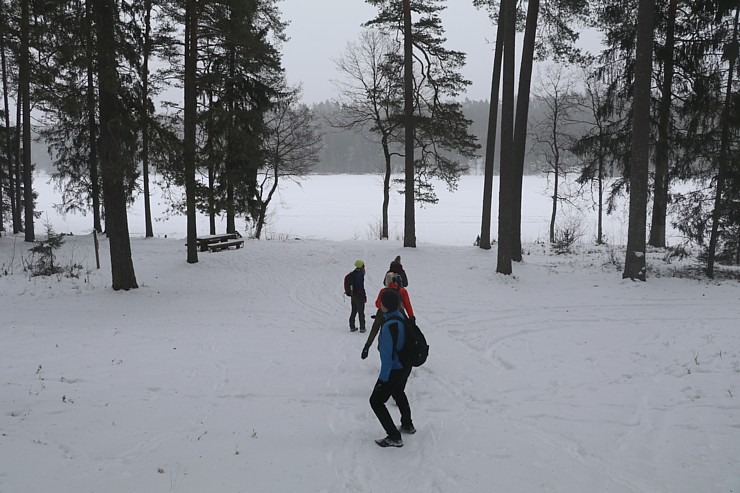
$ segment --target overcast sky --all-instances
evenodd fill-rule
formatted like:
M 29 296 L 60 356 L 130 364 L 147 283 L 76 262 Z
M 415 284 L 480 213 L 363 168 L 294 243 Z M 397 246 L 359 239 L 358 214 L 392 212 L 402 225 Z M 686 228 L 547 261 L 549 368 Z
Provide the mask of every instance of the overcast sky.
M 289 83 L 293 84 L 302 83 L 305 103 L 313 103 L 335 98 L 335 90 L 330 80 L 340 78 L 333 60 L 340 56 L 349 41 L 357 41 L 363 23 L 373 18 L 378 10 L 361 0 L 283 0 L 278 4 L 283 13 L 283 19 L 290 22 L 286 32 L 290 38 L 283 48 L 283 61 Z M 489 99 L 495 31 L 486 11 L 475 9 L 471 0 L 454 0 L 447 2 L 448 8 L 441 12 L 442 23 L 448 40 L 445 46 L 450 49 L 468 53 L 467 62 L 462 75 L 472 82 L 466 95 L 469 99 L 482 100 Z

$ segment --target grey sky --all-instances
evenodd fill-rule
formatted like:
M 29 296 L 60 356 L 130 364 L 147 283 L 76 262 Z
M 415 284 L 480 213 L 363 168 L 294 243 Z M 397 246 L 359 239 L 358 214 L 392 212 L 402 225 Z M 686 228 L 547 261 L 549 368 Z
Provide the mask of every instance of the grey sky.
M 348 41 L 356 41 L 361 30 L 361 24 L 374 17 L 377 10 L 361 0 L 283 0 L 278 4 L 283 13 L 283 19 L 291 22 L 286 32 L 291 39 L 283 46 L 283 60 L 289 84 L 303 83 L 304 102 L 311 103 L 335 98 L 335 90 L 330 81 L 339 77 L 333 61 L 343 52 Z M 495 29 L 490 22 L 486 11 L 473 8 L 471 0 L 450 0 L 441 16 L 447 39 L 446 48 L 468 53 L 467 62 L 462 75 L 473 82 L 465 97 L 478 100 L 489 99 Z

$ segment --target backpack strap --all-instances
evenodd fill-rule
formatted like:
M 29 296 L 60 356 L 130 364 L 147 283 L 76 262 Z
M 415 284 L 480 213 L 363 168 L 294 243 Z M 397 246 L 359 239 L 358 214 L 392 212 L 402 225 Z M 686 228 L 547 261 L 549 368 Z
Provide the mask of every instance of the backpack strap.
M 400 357 L 396 348 L 398 340 L 398 322 L 403 322 L 406 329 L 406 318 L 402 316 L 395 315 L 386 319 L 386 322 L 392 320 L 397 322 L 389 325 L 389 332 L 390 332 L 393 344 L 393 354 L 399 356 L 399 363 L 400 361 Z

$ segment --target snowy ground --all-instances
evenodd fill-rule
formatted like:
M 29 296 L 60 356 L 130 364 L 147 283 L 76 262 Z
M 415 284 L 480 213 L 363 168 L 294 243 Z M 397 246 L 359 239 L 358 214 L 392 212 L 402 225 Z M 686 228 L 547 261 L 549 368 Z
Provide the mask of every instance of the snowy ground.
M 376 492 L 739 492 L 740 447 L 740 286 L 737 281 L 709 282 L 658 276 L 672 268 L 651 257 L 653 270 L 647 283 L 623 281 L 605 249 L 564 256 L 545 256 L 541 246 L 530 244 L 530 253 L 511 278 L 495 274 L 495 250 L 425 244 L 404 250 L 395 242 L 303 240 L 247 242 L 245 249 L 200 255 L 200 263 L 188 266 L 182 239 L 133 239 L 133 252 L 140 289 L 127 292 L 111 291 L 105 241 L 102 270 L 95 270 L 91 236 L 68 237 L 61 260 L 82 263 L 87 271 L 78 279 L 28 277 L 18 266 L 27 246 L 14 238 L 0 238 L 0 295 L 3 323 L 0 362 L 0 490 L 4 492 Z M 341 295 L 341 279 L 357 257 L 367 261 L 369 288 L 376 293 L 388 262 L 399 253 L 409 274 L 412 303 L 432 348 L 428 364 L 414 371 L 407 387 L 418 433 L 406 438 L 403 449 L 379 449 L 372 440 L 383 435 L 367 401 L 379 367 L 376 353 L 363 362 L 359 355 L 365 336 L 347 331 L 348 302 Z
M 712 282 L 670 276 L 686 264 L 665 264 L 662 252 L 650 252 L 647 283 L 621 280 L 621 248 L 580 246 L 575 254 L 557 257 L 535 242 L 546 224 L 541 218 L 529 221 L 525 259 L 510 277 L 495 274 L 495 249 L 486 252 L 469 245 L 479 207 L 464 200 L 480 201 L 477 194 L 463 191 L 461 202 L 421 212 L 418 249 L 403 249 L 398 241 L 371 241 L 346 226 L 351 219 L 365 230 L 370 203 L 347 202 L 357 216 L 321 216 L 320 207 L 344 211 L 345 205 L 310 199 L 303 208 L 286 196 L 272 227 L 274 241 L 247 241 L 244 249 L 201 254 L 198 264 L 186 264 L 184 240 L 162 222 L 154 223 L 159 238 L 131 240 L 139 289 L 126 292 L 111 291 L 108 245 L 102 240 L 102 269 L 96 271 L 92 237 L 83 233 L 68 237 L 58 260 L 84 266 L 80 278 L 30 277 L 21 267 L 29 248 L 20 237 L 0 237 L 0 493 L 239 492 L 483 492 L 740 493 L 740 283 L 734 279 Z M 366 260 L 368 289 L 374 299 L 390 260 L 400 254 L 409 276 L 411 301 L 431 346 L 429 362 L 412 373 L 408 390 L 418 434 L 406 437 L 403 449 L 380 449 L 372 441 L 384 435 L 367 402 L 379 368 L 377 353 L 360 360 L 364 335 L 347 332 L 348 302 L 342 295 L 341 280 L 357 257 Z M 61 232 L 74 218 L 51 218 Z M 310 196 L 311 184 L 300 190 Z M 302 227 L 315 233 L 305 238 Z M 354 239 L 331 239 L 342 234 Z

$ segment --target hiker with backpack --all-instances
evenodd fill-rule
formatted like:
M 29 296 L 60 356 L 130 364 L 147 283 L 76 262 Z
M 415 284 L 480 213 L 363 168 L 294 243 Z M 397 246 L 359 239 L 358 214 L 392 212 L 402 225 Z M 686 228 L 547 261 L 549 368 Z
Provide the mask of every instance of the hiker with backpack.
M 390 289 L 395 290 L 399 294 L 401 301 L 400 309 L 409 317 L 414 317 L 414 313 L 407 290 L 402 286 L 402 277 L 398 274 L 389 271 L 386 275 L 384 282 L 385 287 L 381 289 L 375 303 L 377 310 L 370 333 L 361 353 L 361 359 L 366 359 L 370 348 L 384 321 L 384 315 L 381 309 L 381 297 L 386 289 Z
M 402 281 L 400 285 L 405 288 L 408 287 L 408 278 L 406 273 L 401 263 L 401 258 L 399 254 L 392 262 L 391 261 L 388 272 L 392 272 L 392 273 L 400 275 Z
M 349 324 L 350 332 L 354 332 L 358 330 L 355 321 L 357 316 L 359 319 L 359 329 L 363 334 L 366 330 L 365 317 L 364 309 L 367 298 L 364 286 L 365 268 L 364 261 L 358 260 L 354 262 L 355 269 L 346 275 L 344 279 L 344 285 L 345 295 L 349 296 L 351 301 L 351 314 L 349 318 Z
M 401 361 L 401 353 L 406 343 L 406 336 L 407 318 L 400 312 L 401 298 L 398 292 L 393 289 L 385 289 L 380 296 L 380 306 L 385 318 L 378 337 L 378 348 L 380 355 L 381 368 L 378 379 L 369 400 L 371 407 L 387 434 L 385 438 L 375 440 L 380 447 L 402 447 L 403 443 L 400 432 L 411 434 L 416 432 L 411 417 L 411 410 L 405 391 L 405 387 L 412 368 L 412 364 L 404 365 Z M 391 396 L 395 400 L 401 415 L 401 427 L 397 428 L 385 404 Z

